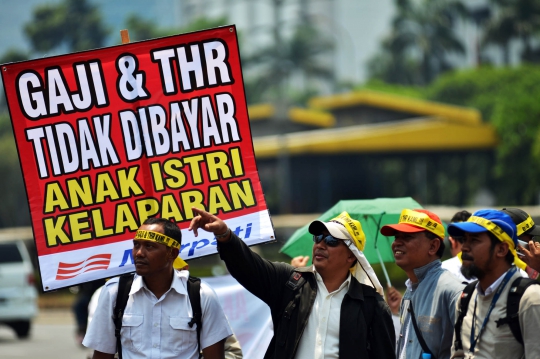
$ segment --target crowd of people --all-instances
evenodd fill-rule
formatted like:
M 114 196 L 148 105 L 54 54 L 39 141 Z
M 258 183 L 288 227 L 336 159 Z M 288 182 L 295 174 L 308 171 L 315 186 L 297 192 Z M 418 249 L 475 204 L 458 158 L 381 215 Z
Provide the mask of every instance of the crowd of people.
M 535 285 L 540 267 L 540 243 L 533 238 L 540 234 L 540 228 L 526 212 L 516 208 L 478 210 L 472 214 L 465 211 L 457 212 L 447 228 L 436 214 L 423 209 L 403 209 L 398 223 L 382 226 L 380 234 L 393 238 L 392 249 L 396 263 L 408 276 L 404 295 L 392 287 L 384 289 L 363 252 L 367 240 L 360 223 L 345 212 L 327 222 L 313 221 L 308 230 L 313 236 L 312 265 L 307 265 L 309 257 L 296 257 L 291 264 L 268 261 L 254 252 L 218 217 L 193 207 L 195 216 L 188 228 L 197 236 L 200 230 L 212 233 L 216 237 L 218 253 L 232 276 L 244 287 L 269 306 L 275 334 L 267 348 L 261 348 L 265 358 L 399 358 L 505 358 L 540 358 L 540 342 L 536 340 L 535 330 L 540 322 L 540 286 Z M 113 358 L 118 351 L 119 358 L 242 358 L 237 342 L 233 339 L 234 354 L 228 349 L 234 334 L 213 290 L 207 284 L 194 282 L 187 271 L 178 266 L 181 232 L 176 224 L 165 219 L 149 218 L 140 227 L 133 241 L 133 251 L 136 273 L 128 287 L 118 278 L 108 281 L 101 291 L 96 310 L 82 344 L 94 350 L 93 358 Z M 447 234 L 452 258 L 441 263 Z

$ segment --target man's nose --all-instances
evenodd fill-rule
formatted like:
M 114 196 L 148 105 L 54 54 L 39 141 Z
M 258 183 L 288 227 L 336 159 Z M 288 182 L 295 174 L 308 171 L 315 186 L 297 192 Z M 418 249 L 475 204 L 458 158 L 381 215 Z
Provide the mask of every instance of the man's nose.
M 317 243 L 314 243 L 314 246 L 317 248 L 326 249 L 327 244 L 326 243 L 324 239 Z

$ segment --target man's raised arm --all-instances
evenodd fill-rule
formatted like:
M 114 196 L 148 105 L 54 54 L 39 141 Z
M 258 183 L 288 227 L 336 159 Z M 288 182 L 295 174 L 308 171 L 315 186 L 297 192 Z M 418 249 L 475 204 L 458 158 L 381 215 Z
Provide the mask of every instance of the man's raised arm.
M 188 229 L 189 230 L 194 232 L 195 237 L 199 236 L 198 235 L 198 229 L 202 229 L 215 235 L 217 241 L 221 242 L 225 242 L 229 241 L 231 236 L 231 232 L 225 222 L 220 219 L 216 216 L 209 213 L 203 210 L 193 207 L 192 209 L 195 214 L 197 214 L 192 220 Z

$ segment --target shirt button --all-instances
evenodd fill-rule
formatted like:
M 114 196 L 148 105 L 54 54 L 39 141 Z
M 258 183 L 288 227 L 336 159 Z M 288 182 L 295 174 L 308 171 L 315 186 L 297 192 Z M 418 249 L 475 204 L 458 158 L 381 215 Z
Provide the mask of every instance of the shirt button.
M 154 344 L 153 347 L 156 348 L 157 348 L 157 344 Z
M 320 341 L 319 339 L 318 344 L 321 345 L 322 343 L 321 339 Z
M 157 327 L 159 325 L 156 323 L 154 323 L 154 327 Z

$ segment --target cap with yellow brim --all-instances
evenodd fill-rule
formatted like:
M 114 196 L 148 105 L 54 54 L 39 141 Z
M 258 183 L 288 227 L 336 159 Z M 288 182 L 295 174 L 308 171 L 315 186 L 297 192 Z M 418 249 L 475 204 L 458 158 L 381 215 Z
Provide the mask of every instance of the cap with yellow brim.
M 466 233 L 474 233 L 489 232 L 502 242 L 507 243 L 510 251 L 514 257 L 514 264 L 521 269 L 525 270 L 527 266 L 518 256 L 516 251 L 517 245 L 517 228 L 511 217 L 507 214 L 501 211 L 489 209 L 484 209 L 475 212 L 466 222 L 453 223 L 448 226 L 448 231 L 451 236 L 462 236 Z

